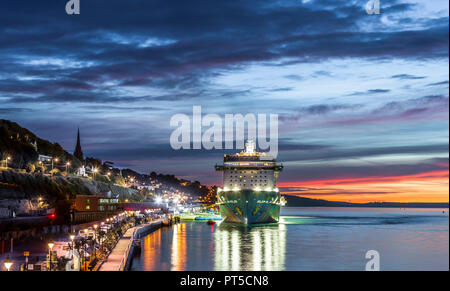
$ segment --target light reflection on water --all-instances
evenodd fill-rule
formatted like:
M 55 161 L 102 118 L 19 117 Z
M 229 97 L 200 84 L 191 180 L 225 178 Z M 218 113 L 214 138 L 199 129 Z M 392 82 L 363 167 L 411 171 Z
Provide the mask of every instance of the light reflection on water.
M 184 222 L 169 228 L 163 228 L 152 233 L 142 239 L 142 252 L 133 258 L 131 270 L 300 270 L 363 270 L 366 262 L 364 257 L 366 250 L 375 249 L 381 253 L 381 270 L 448 270 L 448 262 L 449 254 L 448 209 L 443 210 L 382 209 L 311 208 L 285 208 L 280 223 L 250 226 L 222 223 L 211 226 L 203 222 Z
M 286 230 L 284 224 L 280 224 L 248 227 L 248 226 L 235 225 L 222 223 L 217 228 L 214 235 L 214 270 L 222 271 L 227 270 L 237 271 L 244 270 L 252 270 L 256 271 L 265 270 L 284 270 L 286 239 Z

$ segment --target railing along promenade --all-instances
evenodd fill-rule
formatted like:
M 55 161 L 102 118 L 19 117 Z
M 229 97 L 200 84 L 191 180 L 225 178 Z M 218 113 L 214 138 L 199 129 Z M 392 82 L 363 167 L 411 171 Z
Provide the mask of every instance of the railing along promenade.
M 149 223 L 141 225 L 128 229 L 116 245 L 105 261 L 99 266 L 98 271 L 124 271 L 127 269 L 127 265 L 130 261 L 130 257 L 132 254 L 134 246 L 134 239 L 138 238 L 142 235 L 156 229 L 162 225 L 162 219 L 158 219 Z

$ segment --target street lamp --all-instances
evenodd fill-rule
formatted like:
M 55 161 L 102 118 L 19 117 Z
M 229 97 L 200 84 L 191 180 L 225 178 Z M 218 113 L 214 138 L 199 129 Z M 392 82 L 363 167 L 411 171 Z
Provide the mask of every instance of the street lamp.
M 8 169 L 8 160 L 11 160 L 11 158 L 10 156 L 6 157 L 5 162 L 6 169 L 7 167 Z
M 10 269 L 13 264 L 13 263 L 9 257 L 4 261 L 4 265 L 8 272 L 9 270 L 10 272 Z
M 72 250 L 74 250 L 74 243 L 75 235 L 72 234 L 71 236 L 70 234 L 70 238 L 72 242 Z
M 68 162 L 66 164 L 66 171 L 68 174 L 68 168 L 71 164 L 72 163 Z
M 72 234 L 69 236 L 72 243 L 72 259 L 73 259 L 75 247 L 74 242 L 75 236 L 76 235 Z
M 49 250 L 49 269 L 51 272 L 52 268 L 52 249 L 54 246 L 53 240 L 52 242 L 51 240 L 48 244 Z
M 96 169 L 95 167 L 93 170 L 93 178 L 95 181 L 95 175 L 98 171 L 97 167 Z
M 86 250 L 87 249 L 86 246 L 87 240 L 86 238 L 83 242 L 83 258 L 84 266 L 84 270 L 85 272 L 87 268 L 87 264 L 86 259 L 87 261 Z
M 97 235 L 97 230 L 98 226 L 96 223 L 94 226 L 94 242 L 93 246 L 94 258 L 96 258 L 96 251 Z
M 52 171 L 54 168 L 54 162 L 58 163 L 56 162 L 58 162 L 58 158 L 52 158 L 51 163 L 52 161 Z

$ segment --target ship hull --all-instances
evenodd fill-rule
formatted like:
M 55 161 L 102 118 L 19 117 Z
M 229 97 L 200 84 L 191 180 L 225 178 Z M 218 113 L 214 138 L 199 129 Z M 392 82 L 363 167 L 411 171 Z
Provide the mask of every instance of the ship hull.
M 218 203 L 221 215 L 225 222 L 248 224 L 275 223 L 279 221 L 280 205 L 280 196 L 279 192 L 271 191 L 264 191 L 242 190 L 240 191 L 228 191 L 219 193 L 218 198 Z

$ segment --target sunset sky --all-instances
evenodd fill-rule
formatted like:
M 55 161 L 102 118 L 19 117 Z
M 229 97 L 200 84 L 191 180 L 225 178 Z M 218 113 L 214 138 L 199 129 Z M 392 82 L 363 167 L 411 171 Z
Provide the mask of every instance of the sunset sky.
M 329 200 L 358 202 L 377 201 L 422 202 L 449 202 L 449 196 L 449 16 L 447 0 L 419 1 L 381 0 L 381 15 L 367 15 L 364 0 L 213 1 L 209 0 L 169 1 L 141 0 L 81 0 L 81 15 L 67 15 L 64 9 L 66 0 L 26 1 L 17 0 L 4 2 L 0 11 L 0 118 L 15 121 L 43 138 L 59 143 L 70 152 L 74 151 L 77 126 L 81 131 L 84 155 L 115 161 L 117 167 L 128 167 L 146 173 L 153 171 L 172 174 L 211 185 L 221 185 L 221 175 L 214 171 L 214 165 L 222 161 L 224 150 L 173 150 L 169 144 L 171 116 L 178 113 L 192 114 L 192 105 L 200 105 L 205 114 L 276 113 L 279 117 L 279 161 L 285 165 L 278 182 L 282 193 Z

